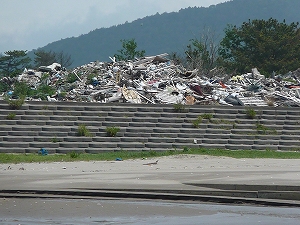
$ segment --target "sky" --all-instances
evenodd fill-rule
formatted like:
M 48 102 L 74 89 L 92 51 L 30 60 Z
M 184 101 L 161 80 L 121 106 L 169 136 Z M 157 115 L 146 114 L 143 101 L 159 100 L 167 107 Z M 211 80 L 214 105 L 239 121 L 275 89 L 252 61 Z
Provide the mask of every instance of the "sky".
M 99 28 L 106 28 L 112 26 L 134 21 L 134 20 L 159 13 L 170 12 L 178 12 L 181 8 L 194 7 L 207 7 L 221 3 L 227 0 L 50 0 L 1 0 L 0 15 L 0 53 L 11 50 L 30 50 L 45 46 L 49 43 L 70 37 L 76 37 Z

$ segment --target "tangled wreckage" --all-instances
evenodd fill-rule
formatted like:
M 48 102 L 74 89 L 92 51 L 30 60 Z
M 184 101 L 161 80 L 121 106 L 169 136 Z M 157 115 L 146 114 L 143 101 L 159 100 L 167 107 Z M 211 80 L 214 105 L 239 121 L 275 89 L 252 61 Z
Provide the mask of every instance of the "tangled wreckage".
M 25 69 L 23 73 L 15 78 L 19 81 L 27 83 L 32 89 L 37 89 L 39 85 L 44 84 L 54 87 L 56 91 L 55 95 L 47 96 L 47 101 L 102 102 L 100 103 L 119 102 L 123 102 L 151 104 L 222 105 L 232 106 L 235 105 L 245 106 L 300 107 L 300 69 L 284 75 L 273 76 L 267 78 L 254 67 L 250 73 L 232 76 L 226 74 L 222 75 L 215 73 L 211 71 L 210 75 L 201 74 L 197 69 L 190 71 L 168 59 L 168 54 L 161 54 L 156 56 L 144 57 L 139 59 L 128 61 L 117 61 L 110 57 L 111 62 L 92 62 L 69 71 L 63 68 L 57 63 L 47 66 L 42 66 L 37 70 Z M 42 99 L 32 97 L 27 100 L 34 100 L 38 101 Z M 67 78 L 71 75 L 75 78 L 71 81 Z M 1 82 L 9 82 L 7 78 L 3 78 Z

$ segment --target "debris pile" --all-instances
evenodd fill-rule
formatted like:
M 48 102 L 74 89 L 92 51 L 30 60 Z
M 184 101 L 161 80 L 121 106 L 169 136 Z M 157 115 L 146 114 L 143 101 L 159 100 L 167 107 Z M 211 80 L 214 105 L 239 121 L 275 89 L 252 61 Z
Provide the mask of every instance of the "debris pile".
M 153 104 L 219 105 L 262 106 L 270 106 L 277 107 L 281 106 L 300 107 L 300 69 L 284 75 L 273 75 L 268 79 L 255 68 L 250 73 L 233 76 L 225 74 L 219 74 L 211 76 L 201 74 L 197 69 L 190 71 L 168 59 L 166 53 L 161 55 L 146 57 L 130 61 L 122 61 L 116 62 L 115 58 L 110 58 L 112 62 L 92 62 L 69 71 L 61 67 L 61 65 L 56 63 L 48 66 L 43 66 L 36 70 L 29 70 L 25 69 L 23 73 L 17 77 L 18 81 L 26 82 L 32 89 L 37 89 L 39 85 L 45 84 L 55 88 L 56 92 L 53 96 L 47 96 L 47 101 L 76 101 L 109 103 L 112 102 L 123 102 Z M 1 82 L 12 82 L 7 78 L 3 78 Z M 42 100 L 32 98 L 29 100 Z

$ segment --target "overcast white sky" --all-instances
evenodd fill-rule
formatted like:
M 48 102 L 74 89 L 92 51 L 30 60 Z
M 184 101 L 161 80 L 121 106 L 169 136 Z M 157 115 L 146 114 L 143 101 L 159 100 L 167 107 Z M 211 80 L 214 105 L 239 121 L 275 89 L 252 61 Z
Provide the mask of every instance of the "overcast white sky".
M 130 22 L 134 20 L 159 13 L 178 11 L 183 8 L 198 6 L 208 7 L 229 0 L 1 0 L 0 9 L 0 53 L 10 50 L 30 50 L 47 45 L 48 43 L 69 37 L 75 37 L 98 28 L 107 27 L 114 25 L 122 24 L 127 21 Z

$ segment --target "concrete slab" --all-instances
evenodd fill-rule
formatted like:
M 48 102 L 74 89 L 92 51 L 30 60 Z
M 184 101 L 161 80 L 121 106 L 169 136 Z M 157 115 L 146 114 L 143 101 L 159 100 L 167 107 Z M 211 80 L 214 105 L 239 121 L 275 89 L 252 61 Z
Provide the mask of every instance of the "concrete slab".
M 226 157 L 219 157 L 192 155 L 179 155 L 174 156 L 146 159 L 141 159 L 118 161 L 72 162 L 38 163 L 14 164 L 0 164 L 0 190 L 4 193 L 23 193 L 29 190 L 45 194 L 62 192 L 65 194 L 69 192 L 75 195 L 80 195 L 80 192 L 100 195 L 109 191 L 114 192 L 116 197 L 120 193 L 133 193 L 137 196 L 143 196 L 136 193 L 147 192 L 143 197 L 158 195 L 169 193 L 168 197 L 173 196 L 203 200 L 204 196 L 214 196 L 219 195 L 218 199 L 227 197 L 232 198 L 247 199 L 253 201 L 262 201 L 261 197 L 268 199 L 272 202 L 289 201 L 290 204 L 300 204 L 300 196 L 297 192 L 300 188 L 300 159 L 234 159 Z M 253 200 L 251 196 L 256 196 Z

